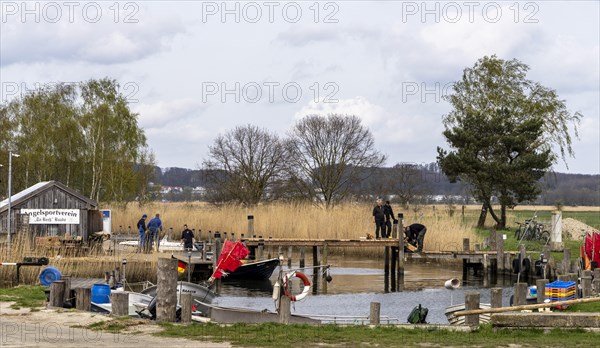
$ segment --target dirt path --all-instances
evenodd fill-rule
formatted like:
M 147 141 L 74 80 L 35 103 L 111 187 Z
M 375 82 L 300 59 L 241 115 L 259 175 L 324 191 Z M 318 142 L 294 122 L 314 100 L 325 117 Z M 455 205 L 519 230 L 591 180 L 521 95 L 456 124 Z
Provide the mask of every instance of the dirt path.
M 112 333 L 100 330 L 98 331 L 81 328 L 97 322 L 113 319 L 103 315 L 92 313 L 64 310 L 44 309 L 32 312 L 27 308 L 16 310 L 10 308 L 10 302 L 0 302 L 0 347 L 58 347 L 62 348 L 83 347 L 128 347 L 175 347 L 179 346 L 204 348 L 231 347 L 229 343 L 221 343 L 172 338 L 163 338 L 150 335 L 160 330 L 159 326 L 152 324 L 137 325 L 120 333 Z

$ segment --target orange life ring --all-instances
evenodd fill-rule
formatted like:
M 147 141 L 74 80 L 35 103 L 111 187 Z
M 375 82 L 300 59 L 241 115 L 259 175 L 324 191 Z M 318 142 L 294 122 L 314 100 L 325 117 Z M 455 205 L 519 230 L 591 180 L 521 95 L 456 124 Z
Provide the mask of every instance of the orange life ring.
M 311 284 L 307 277 L 302 273 L 296 271 L 292 271 L 294 272 L 287 273 L 284 278 L 284 294 L 292 301 L 300 301 L 308 295 L 311 290 Z M 297 295 L 293 295 L 289 289 L 290 278 L 296 277 L 302 280 L 304 287 L 301 293 Z

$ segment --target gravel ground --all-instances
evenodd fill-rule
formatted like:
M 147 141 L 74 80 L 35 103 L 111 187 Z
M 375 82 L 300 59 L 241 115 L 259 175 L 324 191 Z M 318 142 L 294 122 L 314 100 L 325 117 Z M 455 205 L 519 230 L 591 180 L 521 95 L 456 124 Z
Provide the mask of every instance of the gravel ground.
M 102 321 L 111 320 L 111 318 L 103 315 L 92 313 L 66 310 L 44 309 L 32 312 L 29 308 L 15 310 L 8 307 L 13 303 L 7 302 L 0 302 L 0 347 L 4 348 L 15 347 L 58 347 L 62 348 L 85 347 L 128 347 L 192 347 L 205 348 L 232 347 L 227 343 L 205 342 L 174 338 L 163 338 L 150 335 L 161 330 L 157 325 L 145 323 L 133 326 L 117 334 L 104 331 L 89 330 L 81 327 Z

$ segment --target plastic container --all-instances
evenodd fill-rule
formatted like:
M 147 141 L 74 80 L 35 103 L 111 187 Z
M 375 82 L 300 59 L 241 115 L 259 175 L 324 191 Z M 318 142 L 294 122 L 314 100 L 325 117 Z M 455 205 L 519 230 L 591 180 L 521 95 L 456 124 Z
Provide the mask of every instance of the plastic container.
M 61 279 L 61 272 L 56 268 L 51 266 L 43 269 L 40 273 L 39 280 L 40 278 L 40 284 L 43 286 L 50 286 L 52 282 L 56 281 Z
M 93 284 L 91 290 L 91 302 L 98 303 L 110 303 L 110 296 L 111 290 L 109 285 L 107 284 Z

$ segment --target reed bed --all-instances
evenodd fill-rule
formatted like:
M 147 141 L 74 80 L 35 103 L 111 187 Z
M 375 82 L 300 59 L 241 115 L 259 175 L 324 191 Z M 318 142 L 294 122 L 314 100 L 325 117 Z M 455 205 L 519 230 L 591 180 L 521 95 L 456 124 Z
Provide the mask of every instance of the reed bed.
M 234 233 L 237 240 L 242 233 L 248 236 L 248 215 L 254 215 L 254 234 L 266 238 L 337 239 L 359 239 L 375 232 L 372 214 L 373 205 L 367 204 L 344 204 L 328 210 L 309 204 L 265 204 L 250 208 L 236 205 L 215 206 L 199 202 L 185 203 L 152 203 L 141 206 L 134 204 L 119 205 L 115 204 L 103 208 L 112 210 L 112 224 L 113 234 L 126 234 L 137 235 L 135 225 L 144 212 L 151 218 L 158 212 L 161 216 L 165 234 L 171 233 L 172 239 L 177 240 L 184 224 L 207 236 L 208 231 Z M 3 262 L 19 262 L 26 256 L 50 256 L 50 265 L 59 269 L 63 274 L 73 277 L 88 277 L 103 278 L 105 272 L 121 267 L 123 258 L 127 259 L 127 277 L 128 281 L 153 280 L 156 276 L 157 257 L 166 257 L 166 254 L 139 254 L 118 249 L 108 256 L 94 247 L 90 248 L 88 255 L 77 257 L 62 255 L 60 250 L 50 254 L 47 249 L 33 246 L 27 235 L 27 231 L 21 231 L 13 239 L 12 250 L 8 250 L 5 244 L 0 244 L 0 257 Z M 459 213 L 452 213 L 445 206 L 429 207 L 404 209 L 404 225 L 418 222 L 428 226 L 424 250 L 461 250 L 463 238 L 470 238 L 473 244 L 481 241 L 474 232 L 471 220 L 467 220 Z M 345 248 L 336 250 L 330 249 L 331 256 L 343 253 L 358 257 L 383 258 L 382 248 Z M 21 283 L 31 284 L 38 281 L 40 267 L 21 267 Z M 15 266 L 0 267 L 1 280 L 11 282 L 15 277 Z M 396 213 L 401 211 L 400 206 L 393 206 Z
M 254 234 L 266 238 L 335 239 L 357 239 L 374 233 L 375 226 L 372 215 L 373 206 L 369 204 L 346 204 L 337 206 L 332 209 L 325 209 L 309 204 L 297 204 L 283 203 L 259 205 L 251 208 L 231 205 L 223 206 L 216 206 L 198 202 L 191 203 L 155 203 L 142 206 L 132 205 L 111 207 L 113 218 L 113 230 L 135 234 L 135 225 L 143 213 L 150 217 L 159 212 L 166 234 L 172 229 L 172 235 L 175 240 L 185 224 L 197 231 L 201 230 L 204 237 L 208 231 L 234 233 L 237 239 L 243 234 L 248 235 L 248 215 L 254 215 Z M 479 241 L 470 224 L 460 214 L 452 213 L 442 205 L 436 208 L 430 206 L 417 209 L 409 209 L 404 214 L 404 225 L 418 222 L 427 226 L 428 230 L 425 241 L 425 250 L 454 250 L 462 248 L 462 238 L 470 238 L 474 243 Z M 372 256 L 380 256 L 380 249 L 368 254 Z M 400 211 L 400 206 L 392 206 L 396 212 Z

